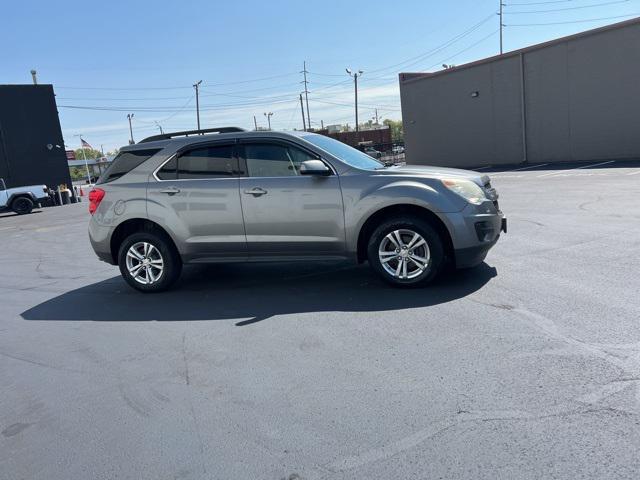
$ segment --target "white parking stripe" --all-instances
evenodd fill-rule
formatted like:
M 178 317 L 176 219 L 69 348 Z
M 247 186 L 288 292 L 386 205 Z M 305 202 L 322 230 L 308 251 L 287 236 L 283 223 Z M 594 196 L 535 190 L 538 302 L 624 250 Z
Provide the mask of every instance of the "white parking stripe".
M 628 176 L 640 174 L 640 170 L 633 172 L 627 174 Z
M 535 168 L 537 168 L 549 165 L 549 163 L 544 163 L 546 164 L 537 165 L 533 165 L 516 169 L 515 169 L 511 171 L 520 171 Z
M 602 162 L 595 164 L 588 165 L 575 168 L 566 170 L 556 171 L 537 176 L 540 177 L 538 178 L 549 176 L 562 174 L 571 171 L 581 169 L 585 169 L 608 164 L 615 162 L 615 160 L 611 160 L 611 161 Z

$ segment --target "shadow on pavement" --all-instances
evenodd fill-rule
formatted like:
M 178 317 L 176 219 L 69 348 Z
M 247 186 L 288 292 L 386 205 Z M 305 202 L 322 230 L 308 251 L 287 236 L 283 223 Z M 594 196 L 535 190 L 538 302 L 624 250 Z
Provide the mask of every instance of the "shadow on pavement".
M 201 266 L 185 269 L 182 279 L 173 290 L 158 294 L 141 294 L 129 288 L 119 276 L 68 292 L 40 304 L 22 313 L 24 320 L 154 321 L 209 320 L 238 319 L 238 326 L 248 325 L 277 315 L 327 311 L 372 312 L 425 307 L 449 302 L 466 296 L 480 289 L 497 275 L 496 269 L 484 263 L 472 269 L 448 273 L 436 284 L 427 288 L 399 289 L 388 286 L 377 279 L 366 265 L 359 266 L 340 264 L 230 264 Z

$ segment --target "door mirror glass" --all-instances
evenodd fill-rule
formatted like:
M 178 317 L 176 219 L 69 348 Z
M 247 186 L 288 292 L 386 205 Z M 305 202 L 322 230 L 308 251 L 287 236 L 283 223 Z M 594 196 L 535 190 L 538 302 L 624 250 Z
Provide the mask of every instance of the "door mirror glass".
M 319 160 L 308 160 L 301 163 L 300 168 L 300 175 L 315 175 L 326 176 L 331 175 L 331 171 L 329 167 Z

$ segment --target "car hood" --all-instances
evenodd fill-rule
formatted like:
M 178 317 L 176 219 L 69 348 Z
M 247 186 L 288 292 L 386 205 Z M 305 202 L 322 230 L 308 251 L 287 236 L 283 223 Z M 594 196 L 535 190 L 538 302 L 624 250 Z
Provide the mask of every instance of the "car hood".
M 454 168 L 425 166 L 409 165 L 404 166 L 394 166 L 378 170 L 380 174 L 414 176 L 422 178 L 435 178 L 439 179 L 448 178 L 461 178 L 471 180 L 481 186 L 489 182 L 489 177 L 480 173 L 474 171 Z

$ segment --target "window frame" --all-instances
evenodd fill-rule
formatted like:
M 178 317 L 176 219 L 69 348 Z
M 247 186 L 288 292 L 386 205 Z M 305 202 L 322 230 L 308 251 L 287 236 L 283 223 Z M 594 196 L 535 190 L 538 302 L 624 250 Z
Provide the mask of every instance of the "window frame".
M 244 177 L 249 178 L 261 179 L 274 178 L 280 179 L 289 178 L 300 178 L 309 177 L 306 175 L 268 176 L 252 176 L 249 171 L 244 147 L 247 145 L 256 144 L 278 145 L 287 148 L 296 148 L 309 155 L 313 159 L 322 161 L 331 171 L 331 175 L 338 175 L 332 165 L 325 160 L 316 152 L 303 145 L 287 140 L 261 137 L 263 138 L 250 138 L 240 140 L 237 145 L 237 153 L 240 164 L 240 170 L 244 173 Z
M 161 182 L 192 181 L 199 181 L 222 180 L 235 179 L 246 176 L 246 169 L 243 169 L 239 156 L 238 144 L 237 140 L 225 140 L 227 141 L 208 142 L 204 142 L 192 144 L 182 147 L 172 154 L 154 170 L 153 175 L 156 181 Z M 202 178 L 178 178 L 178 169 L 180 157 L 189 152 L 195 150 L 212 147 L 223 147 L 228 146 L 232 147 L 232 157 L 236 162 L 237 171 L 232 172 L 230 176 L 217 176 Z M 176 158 L 176 178 L 172 179 L 162 179 L 157 175 L 165 165 Z

